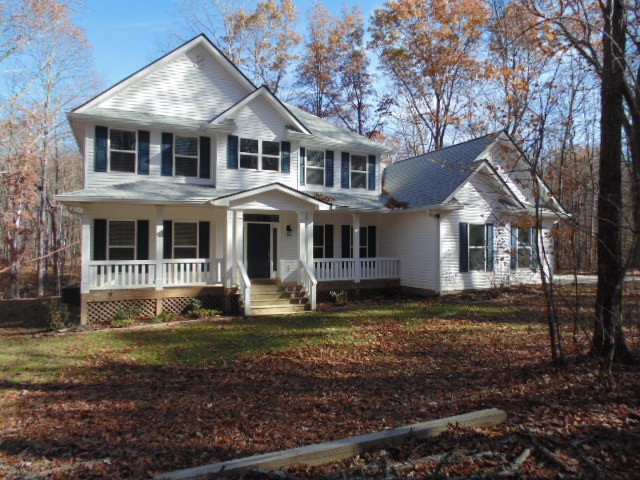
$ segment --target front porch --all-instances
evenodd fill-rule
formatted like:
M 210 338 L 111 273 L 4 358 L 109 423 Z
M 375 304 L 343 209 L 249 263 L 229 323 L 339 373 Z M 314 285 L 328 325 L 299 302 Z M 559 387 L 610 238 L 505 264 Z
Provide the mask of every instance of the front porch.
M 158 314 L 172 304 L 165 300 L 170 294 L 196 296 L 203 287 L 217 294 L 216 304 L 224 303 L 223 310 L 236 312 L 246 315 L 259 314 L 261 310 L 252 308 L 256 295 L 252 290 L 256 282 L 267 282 L 295 288 L 297 305 L 304 303 L 306 310 L 316 309 L 317 291 L 338 286 L 345 289 L 357 289 L 361 282 L 400 280 L 400 259 L 386 256 L 378 236 L 384 229 L 384 216 L 376 212 L 360 213 L 331 210 L 330 205 L 303 194 L 271 188 L 264 191 L 245 192 L 203 205 L 129 205 L 117 209 L 105 204 L 83 208 L 83 261 L 81 292 L 83 296 L 83 311 L 88 311 L 87 302 L 99 302 L 116 296 L 124 300 L 156 299 L 155 308 L 145 307 Z M 83 312 L 83 321 L 89 318 Z

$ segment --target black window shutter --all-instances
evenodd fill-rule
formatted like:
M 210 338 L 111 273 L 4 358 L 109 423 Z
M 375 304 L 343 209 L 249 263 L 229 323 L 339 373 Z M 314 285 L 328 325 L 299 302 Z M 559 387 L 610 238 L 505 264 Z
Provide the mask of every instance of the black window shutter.
M 162 155 L 162 161 L 161 172 L 162 176 L 173 176 L 173 134 L 163 132 L 162 135 L 161 145 Z
M 333 250 L 333 243 L 334 239 L 333 230 L 333 225 L 324 225 L 324 234 L 325 258 L 333 258 L 334 255 Z
M 349 188 L 350 159 L 350 155 L 346 152 L 342 152 L 341 161 L 341 188 Z
M 200 137 L 200 170 L 199 174 L 200 178 L 211 178 L 211 158 L 210 137 Z
M 352 257 L 350 249 L 350 243 L 351 225 L 342 225 L 341 230 L 342 235 L 341 242 L 341 258 L 350 258 Z
M 95 129 L 95 138 L 94 167 L 96 172 L 107 172 L 107 143 L 108 127 L 96 126 Z
M 230 169 L 238 169 L 238 137 L 233 135 L 228 135 L 227 156 L 227 167 Z
M 375 168 L 376 164 L 376 159 L 375 155 L 368 155 L 368 190 L 375 190 L 376 186 L 376 174 L 375 176 L 376 170 Z
M 334 151 L 326 151 L 325 156 L 325 185 L 328 187 L 334 187 Z
M 149 152 L 150 134 L 148 131 L 138 131 L 138 174 L 147 175 L 149 174 L 149 162 L 150 156 Z
M 163 223 L 163 259 L 172 259 L 172 221 L 165 220 Z
M 107 253 L 106 249 L 107 239 L 107 219 L 94 219 L 93 241 L 93 245 L 94 249 L 93 255 L 93 259 L 97 261 L 102 261 L 107 260 Z
M 290 173 L 290 142 L 282 141 L 281 144 L 281 173 Z
M 510 266 L 512 270 L 517 270 L 518 241 L 518 228 L 513 226 L 512 225 L 511 232 L 511 253 Z
M 367 247 L 368 253 L 368 257 L 377 257 L 376 252 L 377 248 L 376 241 L 376 226 L 369 226 L 368 229 L 368 243 Z
M 304 147 L 300 147 L 299 159 L 300 179 L 300 185 L 305 185 L 305 161 L 306 151 Z
M 459 223 L 459 268 L 460 272 L 469 272 L 468 249 L 468 223 Z
M 209 259 L 209 250 L 210 222 L 206 221 L 200 221 L 198 229 L 198 258 Z
M 494 271 L 494 261 L 495 257 L 494 250 L 494 224 L 486 224 L 485 230 L 487 251 L 486 252 L 487 257 L 486 262 L 486 271 Z
M 137 252 L 136 259 L 139 260 L 149 260 L 149 220 L 137 220 L 137 243 L 136 247 Z

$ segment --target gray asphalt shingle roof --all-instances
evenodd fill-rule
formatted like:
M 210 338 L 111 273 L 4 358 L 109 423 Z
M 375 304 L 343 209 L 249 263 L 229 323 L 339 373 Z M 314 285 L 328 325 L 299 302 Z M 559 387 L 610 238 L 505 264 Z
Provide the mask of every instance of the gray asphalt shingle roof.
M 477 166 L 476 160 L 497 138 L 499 134 L 491 134 L 482 137 L 394 163 L 385 169 L 383 177 L 383 196 L 391 205 L 402 206 L 406 208 L 416 208 L 440 205 L 468 178 Z

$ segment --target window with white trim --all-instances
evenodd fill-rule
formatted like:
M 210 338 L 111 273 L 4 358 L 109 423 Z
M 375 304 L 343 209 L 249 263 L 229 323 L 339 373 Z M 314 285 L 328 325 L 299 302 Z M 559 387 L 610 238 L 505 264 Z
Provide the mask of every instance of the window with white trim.
M 536 255 L 534 242 L 537 237 L 537 228 L 517 227 L 512 227 L 512 251 L 512 260 L 511 265 L 512 269 L 528 269 L 537 268 L 539 265 Z
M 177 259 L 198 258 L 198 222 L 174 222 L 173 227 L 173 258 Z
M 280 142 L 274 141 L 261 141 L 254 139 L 244 138 L 240 138 L 239 143 L 239 164 L 240 168 L 245 169 L 269 171 L 280 171 L 281 147 Z
M 108 223 L 108 233 L 107 238 L 108 242 L 107 246 L 108 260 L 118 261 L 119 260 L 135 260 L 136 256 L 136 221 L 109 221 Z
M 306 175 L 306 180 L 309 185 L 318 185 L 323 186 L 325 183 L 325 151 L 307 150 Z
M 198 177 L 199 149 L 199 137 L 192 137 L 175 135 L 174 140 L 174 160 L 175 166 L 174 170 L 176 176 Z
M 262 141 L 262 150 L 261 154 L 262 166 L 262 170 L 279 171 L 280 169 L 280 142 L 270 141 Z
M 494 224 L 474 224 L 460 223 L 460 272 L 477 271 L 494 271 Z
M 365 189 L 367 186 L 367 157 L 363 155 L 353 155 L 352 153 L 350 161 L 350 182 L 351 188 L 360 188 Z
M 109 167 L 111 172 L 119 172 L 136 173 L 136 154 L 137 132 L 133 131 L 114 129 L 109 129 Z

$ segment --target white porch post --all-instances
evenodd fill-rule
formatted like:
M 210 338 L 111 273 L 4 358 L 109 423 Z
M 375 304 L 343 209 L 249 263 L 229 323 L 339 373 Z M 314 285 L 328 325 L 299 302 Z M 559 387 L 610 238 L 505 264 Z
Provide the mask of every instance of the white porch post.
M 355 283 L 360 283 L 361 277 L 360 250 L 360 214 L 352 214 L 353 232 L 353 256 L 355 264 Z
M 298 247 L 299 255 L 299 260 L 304 263 L 308 262 L 307 261 L 307 242 L 306 235 L 307 237 L 306 226 L 306 212 L 297 212 L 298 217 L 299 249 Z
M 234 279 L 238 278 L 240 274 L 237 268 L 237 265 L 243 262 L 243 212 L 235 210 L 234 215 Z
M 164 208 L 160 206 L 156 206 L 156 223 L 155 227 L 156 235 L 156 243 L 155 247 L 156 257 L 156 267 L 155 290 L 162 290 L 164 286 L 164 271 L 163 267 L 164 251 L 164 236 L 167 232 L 164 232 Z
M 224 256 L 224 284 L 226 288 L 231 288 L 234 283 L 234 279 L 233 275 L 234 271 L 234 220 L 233 222 L 234 212 L 231 210 L 227 210 L 226 213 L 225 239 Z
M 306 218 L 306 249 L 307 251 L 306 255 L 307 261 L 307 265 L 313 270 L 313 241 L 314 219 L 314 213 L 307 213 Z
M 82 214 L 81 246 L 81 294 L 89 293 L 91 284 L 89 264 L 91 260 L 91 248 L 92 238 L 91 223 L 92 217 L 90 213 L 85 209 Z

